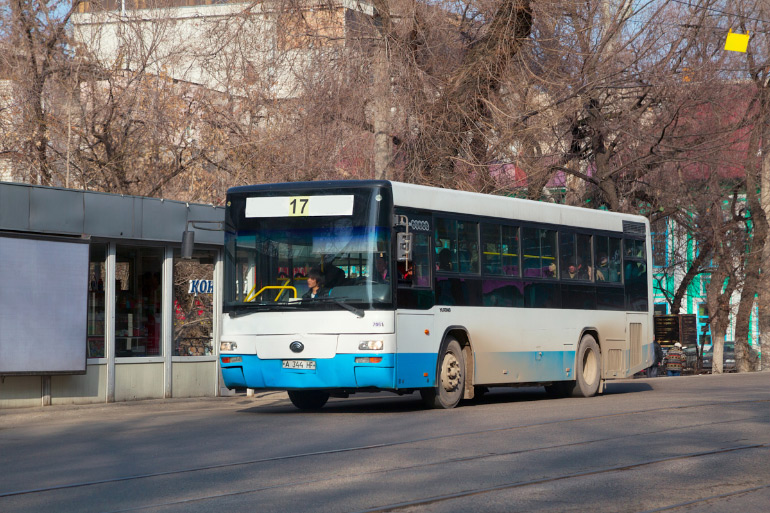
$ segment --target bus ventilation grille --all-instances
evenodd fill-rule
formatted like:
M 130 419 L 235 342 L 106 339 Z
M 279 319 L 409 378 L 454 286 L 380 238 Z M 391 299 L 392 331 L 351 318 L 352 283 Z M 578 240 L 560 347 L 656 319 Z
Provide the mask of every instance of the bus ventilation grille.
M 641 364 L 642 348 L 642 339 L 641 335 L 642 331 L 642 323 L 630 323 L 629 329 L 630 337 L 630 366 L 633 367 Z
M 638 235 L 644 236 L 646 234 L 645 225 L 644 223 L 635 222 L 627 221 L 622 222 L 623 227 L 623 231 L 625 234 Z
M 616 373 L 621 371 L 623 367 L 623 363 L 622 352 L 620 349 L 609 349 L 607 356 L 607 370 L 612 371 Z

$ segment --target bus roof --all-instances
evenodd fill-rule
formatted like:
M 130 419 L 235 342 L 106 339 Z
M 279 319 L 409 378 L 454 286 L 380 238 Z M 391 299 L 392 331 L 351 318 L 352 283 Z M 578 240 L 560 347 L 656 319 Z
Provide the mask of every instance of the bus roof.
M 612 212 L 502 196 L 422 186 L 391 181 L 395 205 L 400 206 L 473 215 L 504 218 L 543 223 L 617 231 L 623 231 L 623 221 L 630 221 L 649 225 L 647 219 L 642 216 Z
M 374 180 L 345 180 L 337 181 L 293 182 L 242 186 L 229 189 L 228 193 L 244 194 L 261 191 L 289 191 L 299 189 L 316 189 L 366 187 L 380 186 L 391 187 L 395 205 L 433 211 L 482 216 L 560 225 L 598 229 L 612 231 L 623 231 L 623 221 L 642 223 L 647 227 L 645 231 L 649 233 L 648 220 L 642 216 L 605 211 L 509 197 L 418 185 L 392 181 Z

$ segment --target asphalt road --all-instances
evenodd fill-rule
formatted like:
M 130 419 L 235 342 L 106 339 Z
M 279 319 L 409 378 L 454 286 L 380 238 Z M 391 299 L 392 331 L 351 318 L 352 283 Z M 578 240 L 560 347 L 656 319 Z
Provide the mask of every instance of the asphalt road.
M 609 383 L 605 394 L 594 398 L 547 399 L 542 389 L 494 389 L 481 399 L 449 411 L 423 410 L 417 395 L 369 394 L 331 401 L 318 414 L 296 411 L 282 392 L 224 398 L 158 401 L 0 411 L 0 512 L 89 512 L 93 511 L 226 512 L 318 511 L 323 512 L 403 511 L 460 512 L 476 511 L 705 512 L 766 512 L 770 503 L 770 373 L 625 380 Z

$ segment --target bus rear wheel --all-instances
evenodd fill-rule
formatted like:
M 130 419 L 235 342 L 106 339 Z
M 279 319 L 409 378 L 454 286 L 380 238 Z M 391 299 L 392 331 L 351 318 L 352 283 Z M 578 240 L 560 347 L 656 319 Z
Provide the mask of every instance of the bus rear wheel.
M 598 391 L 601 378 L 601 354 L 598 344 L 592 335 L 584 335 L 580 343 L 578 351 L 575 371 L 576 377 L 576 386 L 575 391 L 576 395 L 584 397 L 593 397 Z
M 301 410 L 319 410 L 325 405 L 331 394 L 321 391 L 307 390 L 301 391 L 289 391 L 288 394 L 290 399 L 294 406 Z
M 450 409 L 456 407 L 464 395 L 465 364 L 462 350 L 458 341 L 454 339 L 450 339 L 442 358 L 437 379 L 437 387 L 419 390 L 425 405 L 430 408 L 443 409 Z

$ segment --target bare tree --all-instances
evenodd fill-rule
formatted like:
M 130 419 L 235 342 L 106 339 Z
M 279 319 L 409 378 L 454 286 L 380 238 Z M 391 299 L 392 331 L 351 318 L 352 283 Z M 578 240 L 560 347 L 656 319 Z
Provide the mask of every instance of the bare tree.
M 67 29 L 71 17 L 83 0 L 51 0 L 43 1 L 7 0 L 0 11 L 0 67 L 5 78 L 12 83 L 13 97 L 18 103 L 17 111 L 21 118 L 14 123 L 18 145 L 4 148 L 4 153 L 13 155 L 16 168 L 22 168 L 29 181 L 45 185 L 52 185 L 58 182 L 55 177 L 57 170 L 56 161 L 49 151 L 53 126 L 52 114 L 55 97 L 63 85 L 64 89 L 71 88 L 74 70 L 71 57 L 71 43 Z

